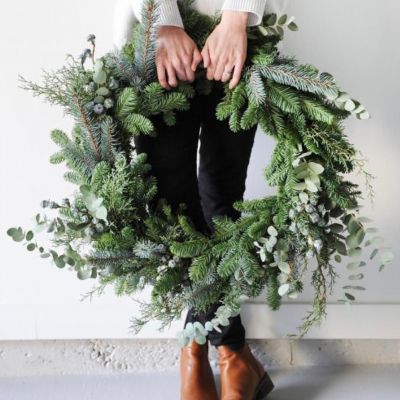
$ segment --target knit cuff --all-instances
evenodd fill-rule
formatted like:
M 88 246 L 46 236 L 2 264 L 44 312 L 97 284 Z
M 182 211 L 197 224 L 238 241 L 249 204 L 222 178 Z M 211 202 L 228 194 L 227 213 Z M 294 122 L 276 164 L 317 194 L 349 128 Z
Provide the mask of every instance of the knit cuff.
M 221 10 L 226 10 L 243 11 L 249 13 L 247 25 L 250 26 L 259 25 L 261 22 L 263 17 L 266 4 L 266 0 L 225 0 Z
M 169 25 L 173 26 L 184 27 L 177 3 L 177 0 L 158 0 L 158 14 L 159 12 L 158 23 L 160 25 Z

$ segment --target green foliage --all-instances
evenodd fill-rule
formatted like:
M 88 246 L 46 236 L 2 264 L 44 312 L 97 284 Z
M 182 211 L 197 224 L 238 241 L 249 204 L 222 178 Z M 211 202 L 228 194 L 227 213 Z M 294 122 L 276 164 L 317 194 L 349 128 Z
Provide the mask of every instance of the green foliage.
M 276 145 L 269 164 L 264 171 L 265 180 L 277 189 L 276 194 L 258 199 L 236 201 L 233 206 L 242 214 L 236 221 L 224 216 L 213 217 L 213 233 L 209 235 L 198 232 L 185 212 L 185 206 L 174 209 L 163 199 L 157 198 L 157 183 L 145 154 L 137 154 L 132 144 L 132 135 L 155 135 L 154 116 L 159 115 L 171 126 L 176 123 L 176 112 L 187 110 L 194 94 L 207 94 L 212 87 L 200 67 L 195 84 L 180 82 L 176 88 L 166 92 L 156 80 L 155 61 L 157 8 L 155 0 L 147 0 L 142 13 L 142 23 L 133 26 L 133 36 L 121 52 L 94 59 L 94 36 L 88 37 L 93 49 L 86 50 L 80 60 L 71 58 L 66 66 L 52 73 L 45 73 L 42 85 L 22 79 L 23 87 L 63 108 L 76 121 L 70 135 L 55 129 L 50 136 L 59 149 L 49 158 L 53 164 L 66 163 L 65 179 L 80 186 L 73 196 L 58 202 L 46 200 L 41 203 L 52 215 L 36 215 L 34 228 L 25 231 L 20 227 L 11 228 L 6 232 L 13 240 L 49 259 L 59 268 L 71 267 L 80 279 L 97 279 L 100 285 L 89 294 L 101 293 L 107 285 L 114 285 L 116 295 L 130 295 L 152 286 L 150 303 L 142 305 L 141 315 L 131 322 L 135 332 L 148 321 L 158 319 L 164 327 L 179 317 L 184 309 L 190 307 L 201 312 L 217 301 L 222 303 L 215 316 L 204 324 L 189 324 L 180 336 L 182 344 L 194 339 L 203 344 L 209 332 L 229 323 L 229 317 L 239 312 L 241 301 L 260 295 L 267 288 L 267 303 L 272 310 L 278 310 L 283 297 L 295 298 L 302 290 L 304 273 L 311 258 L 317 262 L 311 282 L 315 290 L 313 308 L 301 326 L 302 335 L 325 315 L 328 287 L 333 285 L 335 277 L 333 264 L 348 256 L 353 260 L 348 265 L 350 282 L 363 279 L 362 247 L 375 246 L 368 255 L 371 260 L 379 259 L 380 270 L 393 261 L 393 253 L 382 245 L 382 240 L 359 214 L 361 191 L 357 185 L 347 180 L 344 175 L 360 165 L 354 148 L 343 132 L 343 121 L 352 114 L 362 120 L 370 116 L 361 104 L 339 89 L 332 75 L 320 72 L 312 65 L 299 65 L 295 58 L 281 56 L 276 46 L 283 37 L 284 29 L 297 30 L 293 18 L 271 14 L 265 16 L 261 26 L 248 28 L 248 56 L 240 83 L 232 90 L 222 83 L 225 95 L 215 110 L 217 119 L 228 123 L 234 135 L 257 125 L 275 139 Z M 185 28 L 201 47 L 219 19 L 201 15 L 192 9 L 190 0 L 182 0 L 179 4 Z M 51 235 L 54 248 L 45 249 L 35 241 L 40 231 Z M 362 290 L 362 285 L 346 285 L 343 302 L 354 302 L 354 290 Z M 93 67 L 86 68 L 86 59 L 92 60 Z

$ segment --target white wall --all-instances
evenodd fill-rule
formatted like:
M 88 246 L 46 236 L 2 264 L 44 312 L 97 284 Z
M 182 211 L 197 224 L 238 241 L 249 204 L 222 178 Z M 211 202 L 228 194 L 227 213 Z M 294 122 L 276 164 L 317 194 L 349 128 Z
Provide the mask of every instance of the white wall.
M 79 54 L 89 33 L 97 34 L 98 52 L 102 53 L 111 48 L 113 2 L 104 0 L 35 1 L 17 0 L 0 2 L 1 95 L 0 108 L 2 127 L 0 138 L 0 250 L 0 339 L 91 337 L 127 337 L 128 318 L 135 312 L 135 304 L 128 298 L 117 299 L 110 290 L 107 295 L 94 300 L 93 304 L 80 302 L 80 297 L 92 287 L 93 281 L 78 281 L 71 272 L 57 268 L 13 243 L 5 234 L 6 228 L 16 225 L 27 226 L 39 208 L 40 201 L 47 198 L 60 199 L 74 189 L 61 179 L 64 168 L 51 166 L 47 160 L 56 148 L 48 138 L 52 128 L 69 128 L 71 123 L 59 109 L 53 108 L 18 88 L 17 75 L 21 74 L 33 80 L 39 80 L 42 68 L 51 69 L 63 64 L 66 52 Z M 400 164 L 398 155 L 400 138 L 397 130 L 400 125 L 397 96 L 400 91 L 398 41 L 400 30 L 397 19 L 400 6 L 396 0 L 380 2 L 369 0 L 305 0 L 289 2 L 289 13 L 296 15 L 301 31 L 287 35 L 285 51 L 334 74 L 342 87 L 365 104 L 374 118 L 368 121 L 350 120 L 347 125 L 350 139 L 370 161 L 368 168 L 375 175 L 376 203 L 374 207 L 365 206 L 365 214 L 372 217 L 386 239 L 386 244 L 393 247 L 398 258 L 399 250 L 396 239 L 400 236 L 398 207 L 399 191 L 395 173 Z M 345 283 L 347 274 L 343 266 L 337 271 L 344 276 L 338 281 L 328 314 L 328 320 L 320 330 L 312 330 L 315 337 L 400 337 L 400 328 L 398 318 L 400 299 L 398 288 L 400 274 L 397 261 L 380 274 L 374 262 L 365 267 L 366 278 L 362 283 L 368 290 L 358 295 L 358 305 L 351 311 L 333 302 L 342 295 L 340 287 Z M 291 330 L 299 323 L 314 293 L 307 287 L 302 296 L 286 304 L 279 313 L 272 313 L 264 307 L 251 306 L 245 314 L 250 337 L 279 337 Z M 248 176 L 247 198 L 258 197 L 270 191 L 260 176 L 274 145 L 271 140 L 259 132 Z M 254 321 L 260 309 L 266 329 L 257 327 Z M 141 336 L 157 337 L 154 326 L 150 326 Z M 376 330 L 368 334 L 363 330 L 374 321 Z M 177 323 L 165 336 L 171 336 L 181 324 Z

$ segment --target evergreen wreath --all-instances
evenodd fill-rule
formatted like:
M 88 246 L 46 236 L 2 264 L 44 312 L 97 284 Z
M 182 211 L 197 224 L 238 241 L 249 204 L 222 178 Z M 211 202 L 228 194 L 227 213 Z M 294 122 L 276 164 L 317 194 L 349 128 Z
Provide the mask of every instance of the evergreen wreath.
M 75 270 L 79 279 L 96 279 L 98 283 L 84 298 L 103 293 L 106 286 L 113 284 L 117 295 L 133 295 L 148 286 L 152 287 L 151 302 L 141 304 L 141 315 L 133 318 L 131 327 L 135 333 L 147 322 L 154 319 L 161 321 L 161 329 L 180 317 L 184 309 L 191 307 L 204 312 L 213 302 L 222 302 L 214 318 L 204 324 L 190 322 L 178 336 L 184 346 L 192 339 L 204 344 L 208 333 L 228 324 L 230 316 L 238 315 L 242 301 L 259 296 L 266 288 L 266 301 L 272 310 L 278 310 L 283 297 L 296 298 L 303 288 L 303 277 L 312 260 L 316 261 L 311 282 L 315 291 L 312 309 L 298 328 L 300 335 L 287 335 L 300 339 L 313 324 L 319 324 L 326 315 L 327 295 L 331 294 L 338 275 L 335 264 L 351 256 L 348 266 L 350 284 L 343 287 L 345 296 L 338 302 L 353 303 L 356 291 L 366 288 L 352 283 L 363 278 L 362 246 L 375 245 L 368 258 L 373 259 L 380 253 L 380 271 L 393 260 L 393 253 L 385 246 L 375 227 L 365 227 L 371 221 L 359 214 L 362 193 L 357 185 L 347 180 L 345 174 L 355 171 L 365 174 L 369 198 L 373 198 L 372 175 L 363 170 L 365 162 L 344 134 L 343 121 L 352 115 L 362 120 L 370 117 L 364 106 L 339 89 L 333 76 L 310 65 L 299 64 L 295 58 L 281 55 L 277 45 L 283 38 L 285 29 L 298 30 L 294 19 L 274 14 L 265 15 L 260 26 L 248 28 L 248 56 L 240 83 L 231 91 L 225 83 L 208 81 L 203 70 L 199 68 L 195 85 L 182 82 L 174 89 L 165 92 L 156 79 L 155 58 L 157 7 L 154 0 L 147 0 L 142 12 L 142 23 L 135 25 L 132 38 L 120 52 L 112 52 L 95 59 L 95 35 L 87 37 L 91 46 L 78 59 L 69 55 L 67 65 L 54 72 L 45 72 L 42 85 L 21 78 L 22 87 L 62 108 L 76 121 L 71 135 L 55 129 L 50 135 L 60 150 L 49 159 L 54 164 L 66 163 L 65 179 L 80 187 L 72 196 L 59 202 L 44 200 L 40 206 L 54 211 L 37 213 L 33 229 L 11 228 L 6 232 L 16 241 L 23 243 L 29 251 L 39 251 L 40 257 L 51 259 L 57 267 Z M 136 154 L 132 139 L 133 135 L 156 135 L 151 117 L 161 113 L 166 124 L 175 125 L 175 111 L 189 109 L 189 100 L 197 92 L 208 93 L 214 85 L 223 85 L 225 96 L 216 109 L 217 119 L 228 121 L 233 135 L 258 124 L 263 132 L 275 138 L 276 146 L 264 176 L 269 185 L 277 187 L 277 194 L 259 199 L 238 201 L 233 206 L 242 213 L 237 221 L 221 215 L 213 219 L 215 231 L 209 235 L 198 232 L 186 214 L 184 204 L 175 212 L 163 198 L 154 209 L 148 206 L 157 191 L 157 183 L 146 160 L 146 154 Z M 202 15 L 190 7 L 190 0 L 178 2 L 186 30 L 201 48 L 220 18 Z M 36 242 L 36 234 L 44 231 L 50 234 L 53 246 L 48 250 Z M 91 60 L 93 67 L 86 67 Z

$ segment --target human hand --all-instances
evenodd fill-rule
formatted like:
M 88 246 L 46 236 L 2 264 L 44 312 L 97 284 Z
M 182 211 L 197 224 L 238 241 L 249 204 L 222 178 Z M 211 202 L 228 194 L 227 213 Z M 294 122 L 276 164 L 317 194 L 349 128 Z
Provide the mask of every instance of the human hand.
M 225 10 L 222 14 L 221 21 L 207 39 L 204 47 L 201 52 L 204 66 L 207 70 L 207 77 L 210 81 L 213 79 L 219 81 L 226 82 L 230 80 L 229 88 L 232 89 L 239 83 L 247 52 L 247 31 L 246 31 L 248 16 L 247 12 Z
M 198 64 L 202 61 L 202 56 L 195 43 L 182 28 L 174 26 L 160 26 L 158 30 L 158 34 L 156 56 L 156 64 L 158 79 L 162 87 L 169 90 L 172 87 L 176 87 L 178 83 L 177 78 L 182 81 L 187 81 L 192 82 L 195 77 L 195 72 Z

